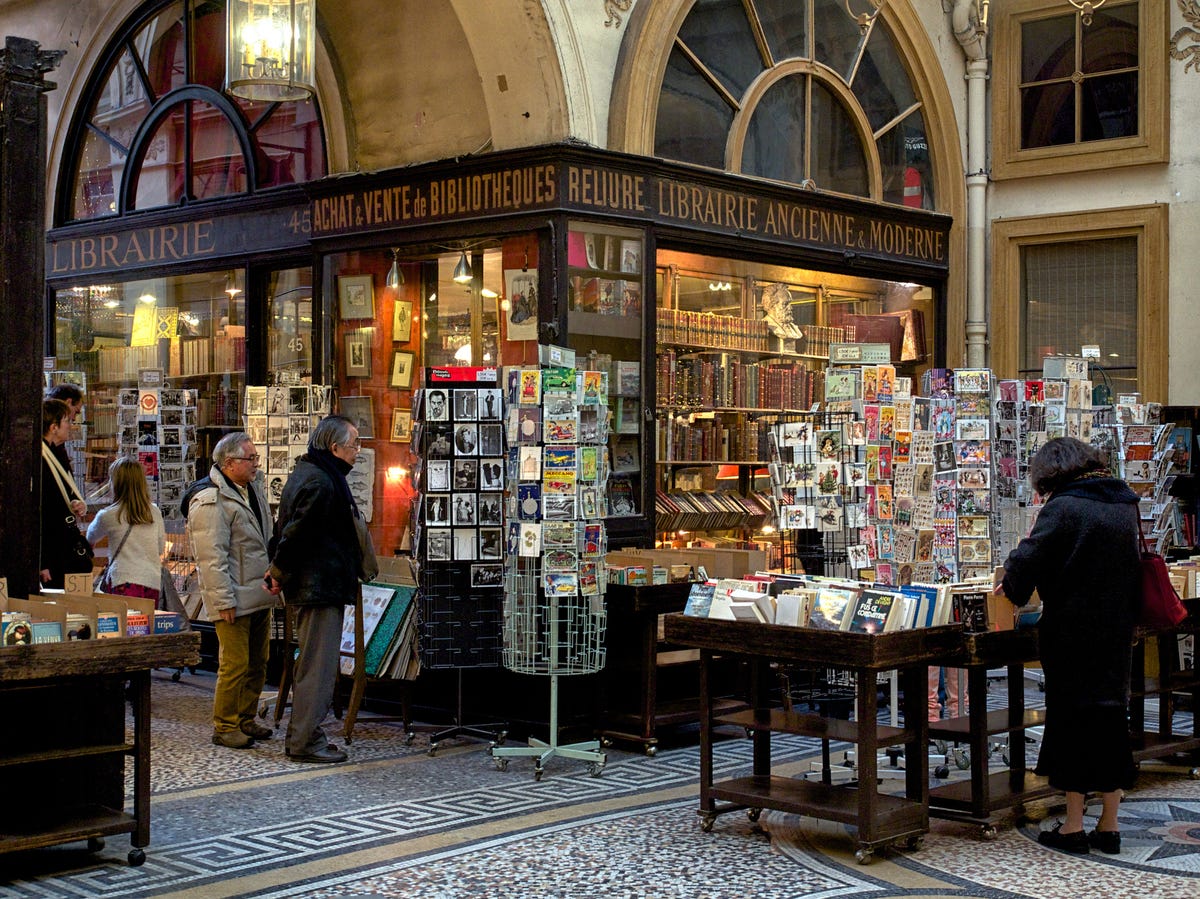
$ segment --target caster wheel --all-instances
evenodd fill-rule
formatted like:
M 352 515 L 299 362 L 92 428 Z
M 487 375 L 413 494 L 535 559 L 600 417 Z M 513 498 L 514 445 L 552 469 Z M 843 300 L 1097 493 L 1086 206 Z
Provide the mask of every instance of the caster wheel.
M 404 745 L 410 746 L 414 743 L 416 735 L 414 732 L 408 732 L 405 736 Z
M 1200 768 L 1193 768 L 1188 771 L 1188 775 L 1189 779 L 1196 780 L 1200 780 Z
M 645 748 L 645 755 L 652 758 L 657 755 L 657 746 L 651 745 Z
M 87 850 L 93 853 L 101 851 L 105 846 L 105 840 L 101 837 L 92 837 L 87 840 Z
M 934 740 L 934 746 L 936 750 L 939 754 L 946 754 L 948 747 L 948 745 L 945 740 L 939 740 Z
M 597 762 L 589 765 L 588 768 L 588 773 L 593 777 L 600 777 L 604 767 L 604 762 Z
M 874 854 L 872 849 L 868 848 L 861 848 L 855 851 L 855 860 L 861 865 L 869 864 L 872 860 Z
M 144 862 L 146 857 L 144 851 L 140 848 L 132 848 L 128 854 L 128 862 L 131 867 L 140 867 Z
M 544 768 L 539 766 L 534 768 L 534 777 L 535 781 L 539 781 L 543 778 L 544 772 Z
M 916 835 L 905 838 L 904 845 L 905 849 L 912 851 L 916 851 L 922 849 L 924 845 L 924 837 L 920 835 Z
M 509 760 L 506 758 L 495 758 L 494 761 L 496 769 L 502 772 L 508 770 Z
M 986 824 L 981 827 L 980 836 L 981 840 L 989 842 L 998 839 L 998 832 L 995 826 L 990 824 Z
M 612 738 L 605 737 L 600 740 L 600 745 L 604 748 L 611 748 L 613 744 Z
M 960 770 L 968 770 L 971 765 L 969 752 L 967 750 L 957 749 L 952 753 L 955 766 Z
M 507 731 L 500 731 L 496 737 L 496 745 L 502 745 L 505 741 L 507 737 Z
M 933 773 L 936 779 L 945 779 L 949 777 L 949 767 L 945 764 L 936 766 Z
M 748 727 L 744 729 L 745 731 L 745 735 L 747 739 L 753 739 L 755 732 L 753 728 Z
M 181 671 L 175 671 L 171 676 L 171 680 L 174 682 L 179 682 L 181 679 Z
M 431 743 L 428 750 L 428 754 L 431 758 L 435 756 L 439 745 L 435 743 Z
M 701 828 L 704 833 L 710 833 L 712 832 L 716 817 L 715 815 L 705 815 L 702 820 L 701 824 Z
M 762 812 L 762 808 L 751 808 L 746 810 L 746 814 L 749 821 L 753 823 L 758 822 Z

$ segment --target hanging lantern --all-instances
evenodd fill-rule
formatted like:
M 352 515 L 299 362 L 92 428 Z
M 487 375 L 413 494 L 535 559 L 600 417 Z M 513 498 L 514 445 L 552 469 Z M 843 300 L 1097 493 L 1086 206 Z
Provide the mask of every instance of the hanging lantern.
M 303 100 L 315 95 L 314 65 L 315 47 L 315 0 L 227 0 L 227 38 L 226 89 L 228 93 L 245 99 L 272 102 Z

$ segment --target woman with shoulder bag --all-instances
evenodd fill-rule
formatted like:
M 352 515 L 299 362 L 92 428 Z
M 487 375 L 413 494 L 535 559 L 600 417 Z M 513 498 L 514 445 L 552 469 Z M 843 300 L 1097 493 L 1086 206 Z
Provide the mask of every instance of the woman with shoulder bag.
M 87 529 L 87 537 L 93 546 L 107 537 L 109 549 L 109 562 L 105 572 L 106 585 L 103 592 L 158 600 L 161 583 L 161 559 L 165 549 L 165 530 L 160 510 L 151 502 L 146 475 L 140 463 L 133 458 L 119 458 L 109 468 L 109 482 L 113 503 L 100 511 Z
M 79 494 L 73 478 L 56 456 L 54 448 L 64 443 L 70 433 L 71 409 L 63 400 L 51 399 L 43 401 L 40 561 L 39 579 L 43 587 L 63 589 L 65 573 L 91 573 L 93 566 L 93 550 L 79 527 L 80 518 L 86 513 L 86 505 Z

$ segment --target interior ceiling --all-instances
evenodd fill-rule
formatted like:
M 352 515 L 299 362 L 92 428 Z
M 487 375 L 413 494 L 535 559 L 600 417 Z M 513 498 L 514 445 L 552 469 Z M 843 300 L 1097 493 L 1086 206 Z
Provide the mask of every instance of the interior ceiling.
M 321 3 L 322 34 L 339 78 L 344 108 L 357 143 L 349 168 L 368 171 L 476 152 L 490 146 L 530 145 L 564 138 L 565 102 L 551 37 L 540 4 L 511 0 L 357 0 L 353 3 Z

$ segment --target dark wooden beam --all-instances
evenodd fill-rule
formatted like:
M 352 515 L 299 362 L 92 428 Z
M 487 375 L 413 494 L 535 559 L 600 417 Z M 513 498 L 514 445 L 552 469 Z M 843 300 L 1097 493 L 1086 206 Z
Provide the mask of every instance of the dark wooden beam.
M 36 41 L 8 36 L 0 53 L 0 355 L 0 569 L 0 575 L 7 578 L 10 595 L 23 598 L 37 585 L 40 515 L 40 465 L 42 360 L 46 350 L 44 256 L 47 115 L 45 93 L 57 86 L 45 80 L 45 73 L 57 67 L 65 51 L 41 51 Z

